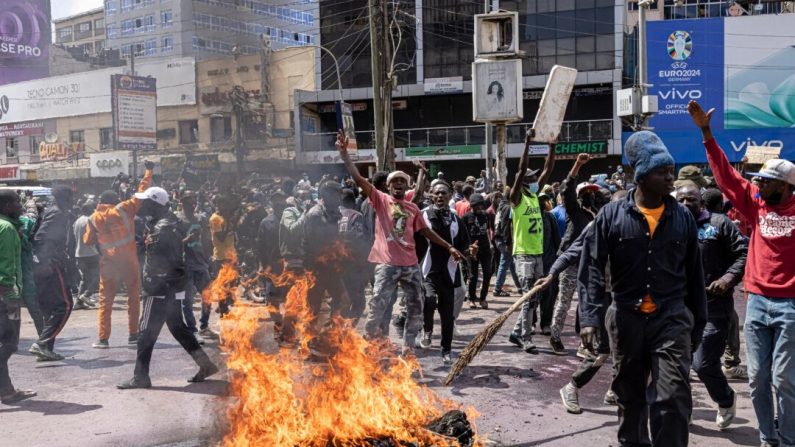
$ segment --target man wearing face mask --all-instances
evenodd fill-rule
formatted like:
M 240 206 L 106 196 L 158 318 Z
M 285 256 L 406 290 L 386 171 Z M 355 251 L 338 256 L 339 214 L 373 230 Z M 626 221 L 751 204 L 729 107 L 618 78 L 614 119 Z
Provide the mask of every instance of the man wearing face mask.
M 168 193 L 160 187 L 152 187 L 134 195 L 141 203 L 138 213 L 145 218 L 151 218 L 146 243 L 146 249 L 143 274 L 143 316 L 140 323 L 140 335 L 137 341 L 137 357 L 133 378 L 116 386 L 120 389 L 151 388 L 149 368 L 154 347 L 164 322 L 172 335 L 191 356 L 200 368 L 198 372 L 187 381 L 192 382 L 200 382 L 219 371 L 202 349 L 191 331 L 184 322 L 181 303 L 185 298 L 185 292 L 187 281 L 184 246 L 187 237 L 178 218 L 170 211 Z
M 558 254 L 563 254 L 579 236 L 583 230 L 595 217 L 598 210 L 595 204 L 595 195 L 599 190 L 599 186 L 591 183 L 582 183 L 578 185 L 577 181 L 580 169 L 593 159 L 591 155 L 579 154 L 568 176 L 561 186 L 561 191 L 566 213 L 566 231 L 562 239 Z M 552 324 L 550 329 L 551 335 L 549 343 L 554 353 L 558 355 L 566 355 L 566 350 L 560 338 L 576 287 L 577 275 L 577 265 L 573 264 L 560 273 L 558 293 L 554 308 Z
M 707 389 L 710 396 L 719 407 L 716 422 L 719 429 L 725 429 L 732 423 L 736 412 L 736 393 L 729 385 L 726 377 L 721 369 L 721 357 L 724 352 L 728 336 L 729 323 L 734 307 L 733 297 L 734 287 L 742 280 L 747 254 L 747 242 L 733 223 L 724 214 L 712 213 L 705 209 L 700 190 L 697 184 L 686 183 L 676 190 L 676 199 L 692 213 L 697 223 L 699 244 L 703 262 L 705 285 L 707 292 L 707 324 L 704 329 L 702 342 L 693 355 L 693 369 Z
M 513 254 L 523 293 L 529 291 L 535 282 L 543 276 L 543 252 L 544 240 L 542 211 L 539 204 L 538 193 L 546 183 L 554 168 L 555 158 L 554 150 L 551 146 L 543 170 L 539 176 L 539 170 L 528 170 L 528 150 L 533 141 L 534 133 L 531 128 L 527 134 L 524 150 L 520 159 L 519 168 L 509 196 L 513 218 L 512 228 L 513 240 Z M 538 350 L 531 340 L 532 322 L 532 311 L 537 305 L 539 297 L 535 296 L 524 303 L 509 339 L 513 343 L 519 345 L 526 353 L 537 354 Z
M 795 188 L 795 164 L 779 159 L 768 160 L 759 172 L 747 174 L 759 178 L 759 186 L 754 185 L 734 170 L 712 134 L 710 122 L 714 109 L 705 112 L 697 102 L 691 101 L 688 106 L 691 117 L 701 131 L 709 163 L 718 186 L 736 209 L 747 218 L 751 229 L 749 246 L 744 278 L 744 286 L 748 296 L 744 330 L 752 402 L 759 425 L 760 439 L 764 445 L 795 445 L 795 362 L 792 357 L 795 350 L 795 278 L 795 200 L 792 193 Z M 773 421 L 778 407 L 778 425 Z M 775 401 L 771 389 L 775 390 Z

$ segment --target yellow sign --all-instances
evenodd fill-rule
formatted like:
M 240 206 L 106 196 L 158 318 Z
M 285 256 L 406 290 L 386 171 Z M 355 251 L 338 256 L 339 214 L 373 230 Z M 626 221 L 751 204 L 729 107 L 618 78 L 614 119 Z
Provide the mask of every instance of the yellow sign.
M 53 143 L 41 142 L 39 146 L 39 156 L 41 161 L 51 161 L 64 159 L 78 152 L 82 152 L 83 147 L 82 143 L 71 143 L 68 145 L 59 142 Z

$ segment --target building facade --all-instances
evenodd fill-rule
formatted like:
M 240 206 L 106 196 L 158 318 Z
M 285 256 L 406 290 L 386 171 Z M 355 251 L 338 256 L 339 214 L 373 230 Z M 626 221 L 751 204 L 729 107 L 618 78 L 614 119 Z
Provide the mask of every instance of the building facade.
M 318 24 L 316 2 L 307 0 L 288 2 L 269 0 L 105 0 L 105 18 L 107 26 L 108 46 L 120 49 L 124 57 L 133 56 L 144 58 L 192 56 L 200 60 L 231 54 L 258 54 L 262 48 L 264 35 L 268 38 L 272 49 L 276 49 L 316 43 Z
M 68 17 L 55 20 L 53 22 L 55 29 L 55 43 L 64 47 L 77 47 L 82 49 L 84 54 L 89 55 L 99 54 L 106 46 L 105 20 L 104 9 L 100 7 L 92 10 Z

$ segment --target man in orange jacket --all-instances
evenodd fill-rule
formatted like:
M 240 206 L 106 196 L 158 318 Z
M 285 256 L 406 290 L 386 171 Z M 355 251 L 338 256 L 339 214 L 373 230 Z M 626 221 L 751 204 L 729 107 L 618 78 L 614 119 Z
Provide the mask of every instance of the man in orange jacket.
M 129 344 L 136 344 L 138 338 L 139 328 L 141 290 L 141 272 L 135 242 L 135 226 L 134 219 L 143 201 L 134 197 L 121 203 L 116 192 L 109 190 L 101 194 L 99 204 L 90 219 L 83 237 L 84 243 L 97 245 L 101 254 L 100 264 L 99 307 L 99 332 L 98 341 L 93 344 L 93 348 L 108 348 L 111 329 L 111 319 L 112 305 L 120 285 L 125 283 L 128 294 L 128 312 Z M 146 171 L 137 190 L 141 193 L 151 186 L 154 163 L 145 161 Z

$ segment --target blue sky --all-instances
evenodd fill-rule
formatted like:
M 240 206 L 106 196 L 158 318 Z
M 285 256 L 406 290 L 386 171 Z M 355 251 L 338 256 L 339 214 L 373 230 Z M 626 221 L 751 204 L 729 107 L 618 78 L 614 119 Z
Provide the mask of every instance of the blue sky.
M 99 7 L 103 5 L 103 0 L 51 0 L 51 15 L 53 20 L 72 15 Z

